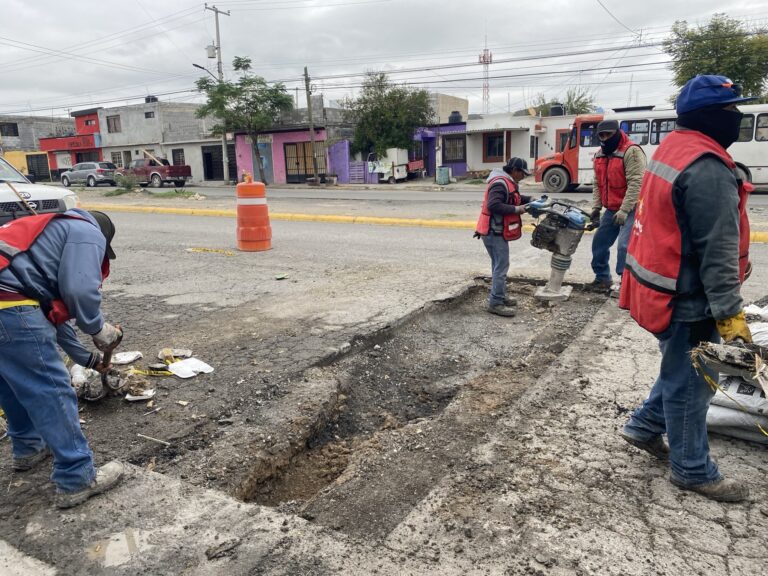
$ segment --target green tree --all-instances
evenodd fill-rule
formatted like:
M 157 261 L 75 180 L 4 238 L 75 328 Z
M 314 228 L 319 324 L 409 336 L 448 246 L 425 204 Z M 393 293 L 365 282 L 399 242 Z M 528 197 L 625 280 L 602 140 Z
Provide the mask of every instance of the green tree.
M 664 51 L 672 57 L 672 68 L 676 85 L 681 87 L 689 80 L 699 74 L 716 74 L 725 75 L 743 86 L 745 94 L 756 96 L 764 94 L 766 78 L 768 74 L 768 37 L 763 29 L 749 31 L 742 23 L 723 14 L 715 14 L 707 25 L 691 28 L 686 21 L 675 21 L 670 35 L 664 42 Z
M 244 130 L 253 142 L 259 178 L 262 182 L 266 182 L 263 169 L 263 164 L 257 144 L 259 134 L 273 126 L 282 112 L 292 108 L 293 101 L 282 83 L 270 85 L 261 77 L 251 73 L 251 59 L 246 57 L 234 57 L 233 67 L 238 76 L 237 80 L 220 82 L 208 77 L 202 77 L 196 81 L 197 90 L 207 96 L 207 102 L 197 110 L 197 116 L 201 118 L 211 116 L 218 120 L 211 130 L 213 134 L 218 135 L 235 130 Z
M 434 115 L 427 90 L 411 89 L 393 84 L 385 73 L 369 72 L 363 82 L 363 86 L 357 98 L 347 98 L 343 103 L 350 120 L 356 124 L 352 146 L 352 152 L 361 152 L 364 156 L 371 151 L 383 156 L 387 148 L 398 148 L 411 149 L 413 142 L 413 134 L 417 127 L 431 125 L 434 121 Z
M 584 114 L 594 112 L 595 109 L 594 96 L 591 91 L 581 87 L 572 87 L 567 90 L 564 100 L 547 100 L 543 94 L 539 94 L 535 96 L 530 107 L 514 112 L 513 116 L 525 116 L 530 115 L 531 111 L 535 111 L 535 115 L 550 116 L 552 105 L 559 104 L 563 105 L 566 114 Z

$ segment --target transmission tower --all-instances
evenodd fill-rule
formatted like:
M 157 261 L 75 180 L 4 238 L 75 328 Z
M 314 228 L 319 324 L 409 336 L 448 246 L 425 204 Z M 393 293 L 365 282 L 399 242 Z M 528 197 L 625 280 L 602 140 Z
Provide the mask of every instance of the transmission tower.
M 489 114 L 490 110 L 490 97 L 489 74 L 489 66 L 492 62 L 492 54 L 487 47 L 487 35 L 485 41 L 485 46 L 482 52 L 479 56 L 479 63 L 483 65 L 483 114 Z

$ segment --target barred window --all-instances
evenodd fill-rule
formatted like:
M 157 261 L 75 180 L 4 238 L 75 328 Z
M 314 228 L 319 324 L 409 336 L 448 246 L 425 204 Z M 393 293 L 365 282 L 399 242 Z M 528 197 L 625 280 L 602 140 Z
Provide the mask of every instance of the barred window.
M 452 135 L 443 137 L 443 162 L 466 162 L 466 140 L 464 135 Z
M 119 168 L 123 167 L 122 153 L 120 152 L 111 152 L 111 159 L 113 164 Z

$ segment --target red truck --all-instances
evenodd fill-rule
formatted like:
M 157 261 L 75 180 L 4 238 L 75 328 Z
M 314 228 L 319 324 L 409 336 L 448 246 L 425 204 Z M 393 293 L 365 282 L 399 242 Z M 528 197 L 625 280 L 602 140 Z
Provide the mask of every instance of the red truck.
M 187 165 L 171 165 L 167 159 L 157 158 L 144 158 L 131 161 L 127 168 L 119 169 L 116 173 L 116 179 L 123 175 L 135 177 L 140 185 L 150 185 L 156 188 L 160 188 L 166 183 L 172 183 L 177 187 L 182 187 L 191 177 L 191 167 Z

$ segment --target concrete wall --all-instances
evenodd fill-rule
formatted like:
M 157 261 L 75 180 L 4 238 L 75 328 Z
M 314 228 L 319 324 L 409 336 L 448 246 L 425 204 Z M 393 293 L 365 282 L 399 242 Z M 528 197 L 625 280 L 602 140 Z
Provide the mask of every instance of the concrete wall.
M 62 136 L 74 134 L 75 130 L 74 120 L 70 118 L 52 118 L 29 116 L 12 116 L 2 115 L 0 119 L 0 123 L 16 124 L 19 136 L 0 136 L 0 147 L 6 154 L 10 151 L 35 151 L 39 149 L 39 138 Z
M 438 93 L 431 93 L 430 100 L 435 116 L 434 120 L 436 124 L 447 124 L 450 114 L 454 111 L 460 112 L 462 116 L 462 121 L 466 122 L 468 117 L 469 103 L 467 99 Z

